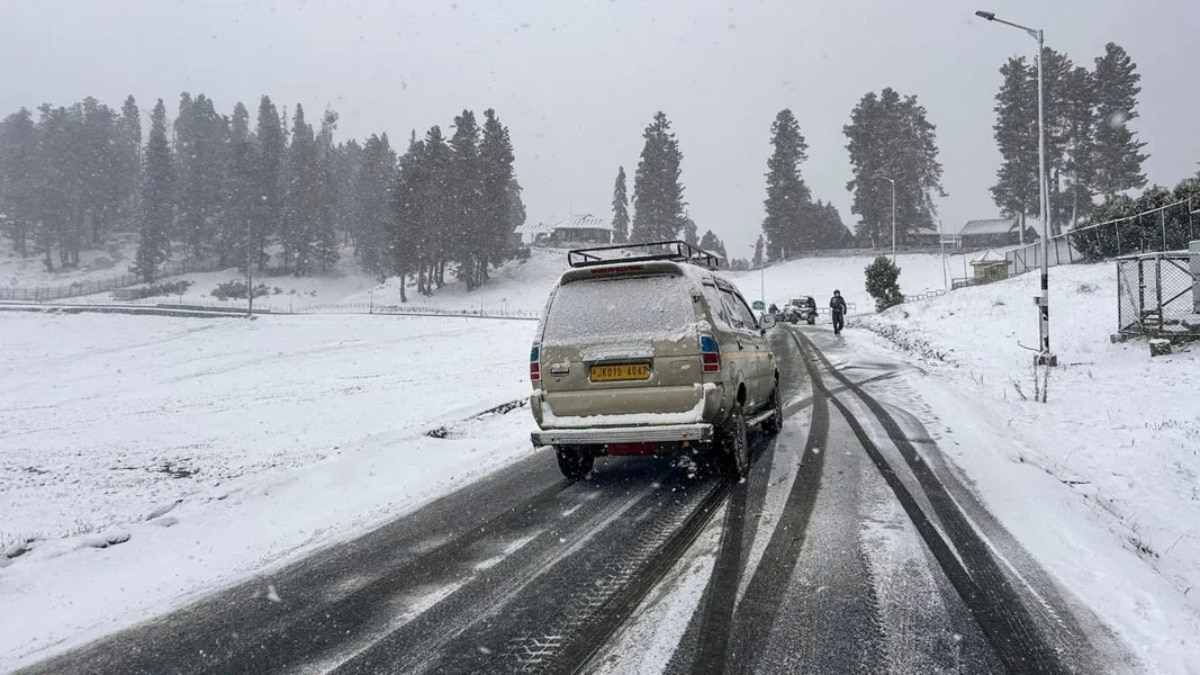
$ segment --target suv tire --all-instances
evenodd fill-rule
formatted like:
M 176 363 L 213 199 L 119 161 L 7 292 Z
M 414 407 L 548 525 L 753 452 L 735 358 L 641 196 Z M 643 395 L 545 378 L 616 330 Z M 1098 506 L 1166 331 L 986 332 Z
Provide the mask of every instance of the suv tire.
M 584 447 L 578 446 L 556 446 L 557 461 L 561 472 L 569 481 L 574 482 L 581 480 L 591 472 L 594 464 L 594 454 Z
M 720 473 L 726 477 L 738 479 L 742 478 L 745 474 L 749 464 L 749 449 L 745 416 L 741 403 L 735 403 L 729 419 L 718 428 L 715 446 L 715 459 Z
M 761 426 L 762 431 L 767 435 L 772 436 L 776 435 L 782 430 L 783 416 L 782 397 L 777 380 L 776 384 L 764 410 L 769 410 L 774 413 L 771 417 L 763 422 Z

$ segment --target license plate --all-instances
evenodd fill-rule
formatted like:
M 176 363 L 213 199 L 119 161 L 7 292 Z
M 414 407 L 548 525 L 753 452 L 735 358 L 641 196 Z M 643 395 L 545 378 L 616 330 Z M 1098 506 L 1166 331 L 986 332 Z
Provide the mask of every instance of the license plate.
M 638 364 L 600 365 L 590 366 L 590 379 L 594 382 L 602 382 L 650 379 L 651 371 L 650 365 L 645 363 Z

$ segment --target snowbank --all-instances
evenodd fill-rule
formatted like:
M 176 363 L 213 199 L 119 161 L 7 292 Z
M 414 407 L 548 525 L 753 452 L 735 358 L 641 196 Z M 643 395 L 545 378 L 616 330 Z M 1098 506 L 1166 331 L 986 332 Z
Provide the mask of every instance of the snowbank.
M 1200 656 L 1200 536 L 1200 343 L 1167 357 L 1151 358 L 1144 340 L 1112 345 L 1108 336 L 1116 330 L 1117 294 L 1114 263 L 1051 268 L 1051 345 L 1061 364 L 1048 375 L 1048 404 L 1034 403 L 1033 347 L 1038 344 L 1037 312 L 1032 298 L 1038 293 L 1038 275 L 1030 274 L 996 284 L 959 290 L 939 298 L 895 307 L 879 315 L 857 318 L 851 326 L 872 330 L 874 343 L 899 349 L 933 374 L 914 394 L 931 407 L 929 427 L 939 432 L 939 443 L 976 484 L 992 510 L 1048 568 L 1122 634 L 1158 672 L 1192 672 Z

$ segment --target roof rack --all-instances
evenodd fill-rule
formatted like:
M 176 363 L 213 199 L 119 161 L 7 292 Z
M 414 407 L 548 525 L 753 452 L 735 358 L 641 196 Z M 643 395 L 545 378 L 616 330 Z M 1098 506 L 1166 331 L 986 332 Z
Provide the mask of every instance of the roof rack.
M 578 268 L 617 263 L 628 263 L 652 261 L 661 261 L 686 262 L 712 270 L 718 269 L 721 259 L 717 256 L 680 240 L 647 243 L 619 244 L 581 249 L 568 250 L 568 263 L 571 268 Z

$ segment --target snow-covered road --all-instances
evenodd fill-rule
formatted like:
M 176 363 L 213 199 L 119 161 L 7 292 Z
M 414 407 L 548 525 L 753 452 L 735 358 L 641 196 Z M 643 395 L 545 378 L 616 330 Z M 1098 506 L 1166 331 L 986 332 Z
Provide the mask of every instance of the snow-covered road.
M 371 533 L 210 597 L 199 604 L 36 666 L 32 672 L 123 672 L 163 669 L 182 672 L 491 672 L 571 670 L 585 663 L 602 672 L 694 672 L 697 663 L 726 663 L 726 672 L 1003 672 L 1020 657 L 1037 665 L 1030 672 L 1069 673 L 1123 672 L 1124 657 L 1105 632 L 1088 632 L 1087 609 L 1064 598 L 1043 573 L 1013 542 L 992 540 L 995 522 L 967 524 L 965 490 L 952 497 L 935 472 L 925 475 L 904 452 L 937 455 L 918 421 L 911 434 L 895 434 L 860 383 L 886 385 L 903 363 L 861 363 L 818 328 L 813 334 L 844 366 L 837 369 L 786 327 L 774 332 L 791 416 L 781 436 L 756 442 L 757 460 L 747 480 L 732 484 L 659 459 L 616 458 L 601 461 L 589 480 L 569 485 L 558 474 L 548 453 L 538 453 Z M 674 629 L 647 632 L 638 628 L 675 606 Z M 677 568 L 703 560 L 699 583 L 679 584 Z M 487 421 L 524 417 L 520 408 Z M 639 649 L 627 648 L 636 635 L 648 636 Z M 608 649 L 594 653 L 622 625 Z

